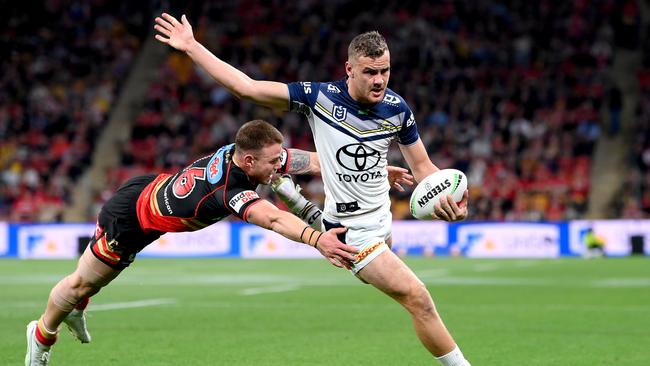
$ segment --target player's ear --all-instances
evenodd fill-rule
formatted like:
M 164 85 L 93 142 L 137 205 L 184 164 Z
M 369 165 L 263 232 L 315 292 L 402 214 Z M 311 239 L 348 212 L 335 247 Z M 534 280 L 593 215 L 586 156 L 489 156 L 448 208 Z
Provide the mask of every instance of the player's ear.
M 253 163 L 255 159 L 253 155 L 251 154 L 245 154 L 243 159 L 244 163 L 244 165 L 248 167 L 252 167 Z
M 346 61 L 345 66 L 346 73 L 349 78 L 353 78 L 354 76 L 352 72 L 352 65 L 350 61 Z

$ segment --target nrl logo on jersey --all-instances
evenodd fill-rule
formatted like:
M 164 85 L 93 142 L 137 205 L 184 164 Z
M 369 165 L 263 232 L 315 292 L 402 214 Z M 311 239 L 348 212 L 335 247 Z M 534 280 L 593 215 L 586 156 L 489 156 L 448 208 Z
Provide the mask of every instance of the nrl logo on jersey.
M 333 117 L 336 121 L 341 122 L 345 120 L 347 115 L 347 109 L 344 107 L 336 105 L 333 106 L 332 115 Z
M 335 93 L 339 93 L 341 92 L 339 88 L 337 86 L 330 84 L 328 84 L 327 87 L 327 91 L 330 92 Z
M 398 97 L 394 95 L 386 94 L 383 100 L 383 102 L 384 102 L 388 104 L 395 105 L 399 105 L 400 103 L 400 101 Z

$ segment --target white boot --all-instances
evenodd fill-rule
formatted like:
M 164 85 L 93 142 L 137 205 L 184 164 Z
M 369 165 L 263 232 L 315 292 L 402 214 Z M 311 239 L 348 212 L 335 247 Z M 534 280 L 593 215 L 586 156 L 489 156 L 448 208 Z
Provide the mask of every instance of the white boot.
M 83 343 L 87 343 L 91 342 L 91 337 L 88 331 L 87 327 L 85 311 L 83 310 L 73 309 L 63 321 L 66 325 L 70 332 L 75 338 Z
M 25 366 L 44 366 L 48 365 L 51 353 L 51 346 L 43 345 L 37 341 L 35 332 L 38 325 L 38 321 L 34 320 L 28 324 L 26 333 L 27 341 L 27 350 L 25 358 Z

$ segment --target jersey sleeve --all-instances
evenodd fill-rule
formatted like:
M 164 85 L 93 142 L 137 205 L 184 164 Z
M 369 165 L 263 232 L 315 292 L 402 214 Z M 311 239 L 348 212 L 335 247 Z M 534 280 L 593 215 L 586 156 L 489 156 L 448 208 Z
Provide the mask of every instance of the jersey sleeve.
M 227 206 L 236 216 L 245 221 L 246 221 L 246 213 L 247 209 L 255 203 L 261 200 L 259 196 L 256 191 L 244 188 L 233 187 L 228 189 L 225 193 Z
M 414 115 L 410 108 L 407 106 L 405 106 L 404 120 L 398 133 L 398 142 L 403 145 L 409 145 L 415 142 L 419 139 L 419 135 Z
M 306 115 L 310 115 L 311 111 L 315 104 L 317 97 L 320 84 L 319 82 L 294 82 L 288 84 L 290 101 L 290 110 L 296 112 L 301 113 Z

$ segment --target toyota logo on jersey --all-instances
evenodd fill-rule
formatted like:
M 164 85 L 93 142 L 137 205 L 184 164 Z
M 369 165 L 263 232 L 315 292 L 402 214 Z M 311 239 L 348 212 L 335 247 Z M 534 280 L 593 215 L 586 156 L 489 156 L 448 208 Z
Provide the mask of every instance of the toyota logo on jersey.
M 349 170 L 358 172 L 370 170 L 371 169 L 378 165 L 381 157 L 379 152 L 366 145 L 359 143 L 355 143 L 353 144 L 349 144 L 342 147 L 336 152 L 336 159 L 341 166 Z

